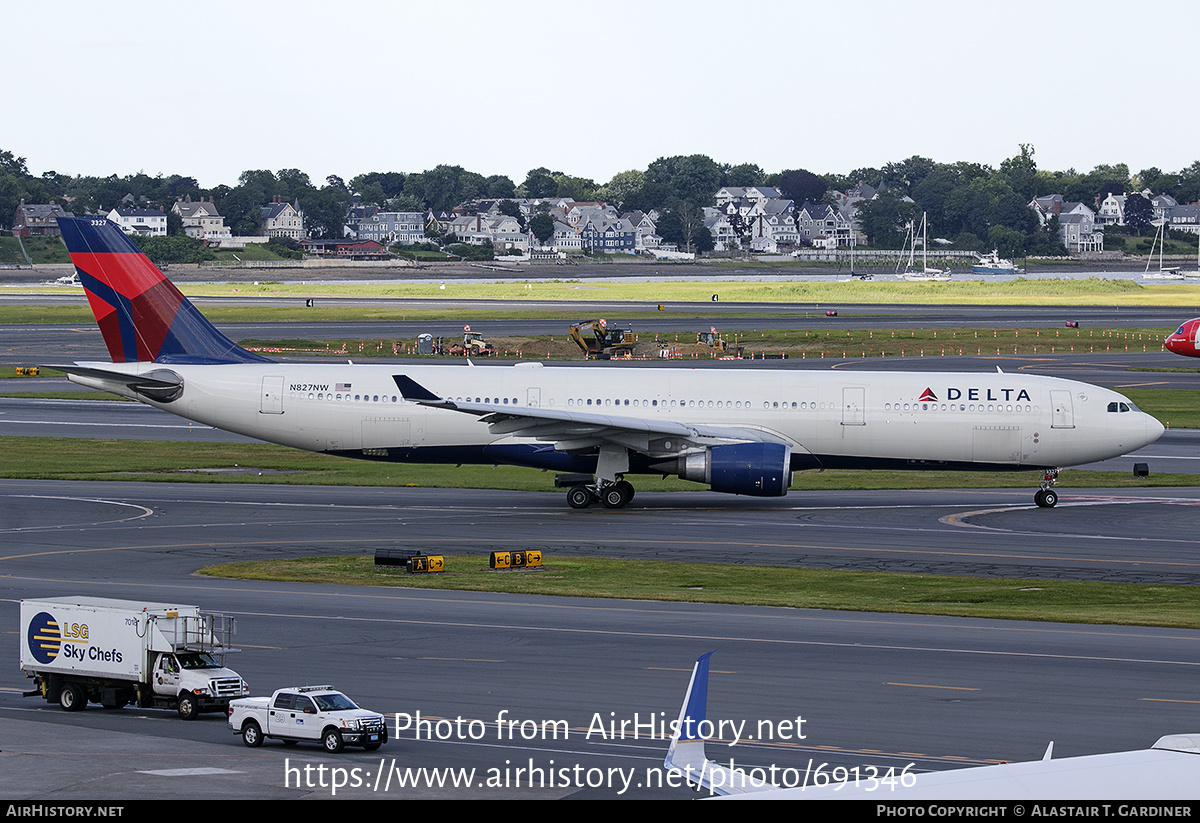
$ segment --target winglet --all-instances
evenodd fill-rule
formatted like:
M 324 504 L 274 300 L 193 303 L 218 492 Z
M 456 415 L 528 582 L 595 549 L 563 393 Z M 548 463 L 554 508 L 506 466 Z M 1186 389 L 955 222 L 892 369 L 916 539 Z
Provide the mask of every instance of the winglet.
M 743 794 L 779 788 L 774 785 L 752 779 L 742 770 L 719 765 L 707 759 L 702 724 L 706 719 L 709 663 L 712 652 L 708 652 L 696 660 L 688 688 L 664 763 L 668 771 L 680 775 L 688 782 L 717 795 Z

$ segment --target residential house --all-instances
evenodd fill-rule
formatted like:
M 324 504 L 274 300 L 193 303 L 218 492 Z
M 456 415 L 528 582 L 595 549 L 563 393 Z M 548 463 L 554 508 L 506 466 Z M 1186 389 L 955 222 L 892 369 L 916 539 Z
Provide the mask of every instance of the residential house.
M 847 247 L 851 246 L 852 225 L 843 212 L 831 206 L 823 204 L 816 204 L 806 201 L 797 212 L 795 218 L 797 232 L 800 240 L 811 245 L 819 245 L 823 247 Z
M 657 233 L 656 221 L 660 217 L 656 211 L 646 213 L 635 209 L 620 216 L 633 225 L 636 235 L 635 250 L 640 252 L 661 247 L 662 239 Z
M 374 211 L 368 216 L 358 218 L 353 230 L 355 239 L 364 240 L 373 240 L 387 246 L 397 243 L 408 245 L 425 242 L 425 214 L 418 212 L 386 212 Z
M 319 257 L 332 257 L 357 260 L 387 259 L 388 255 L 386 248 L 379 242 L 375 240 L 350 239 L 340 240 L 302 240 L 301 245 L 305 253 Z
M 1114 194 L 1110 192 L 1101 203 L 1097 215 L 1097 222 L 1103 225 L 1125 225 L 1124 216 L 1124 208 L 1127 195 L 1123 194 Z
M 1045 226 L 1054 216 L 1059 219 L 1059 237 L 1071 254 L 1103 251 L 1103 232 L 1096 229 L 1096 213 L 1084 203 L 1065 201 L 1061 195 L 1055 194 L 1034 198 L 1028 206 L 1035 211 L 1041 225 Z
M 269 237 L 287 237 L 298 241 L 304 239 L 303 212 L 295 205 L 284 202 L 279 197 L 275 197 L 270 205 L 260 207 L 261 228 L 264 234 Z
M 784 195 L 777 187 L 722 187 L 715 195 L 716 206 L 728 214 L 727 205 L 743 201 L 750 204 L 761 203 L 771 199 L 783 199 Z
M 713 207 L 704 207 L 703 212 L 703 218 L 704 226 L 709 230 L 714 242 L 714 251 L 719 252 L 732 251 L 741 247 L 740 239 L 734 229 L 729 217 L 721 209 Z
M 1169 228 L 1174 230 L 1187 232 L 1193 234 L 1200 234 L 1200 205 L 1195 204 L 1191 205 L 1177 205 L 1169 210 Z
M 12 226 L 12 235 L 21 237 L 40 236 L 60 236 L 60 231 L 57 224 L 57 218 L 73 216 L 56 204 L 26 204 L 22 198 L 15 211 Z
M 167 219 L 165 213 L 158 209 L 151 209 L 119 207 L 113 209 L 107 214 L 107 218 L 118 225 L 127 235 L 150 236 L 167 236 Z
M 1072 212 L 1059 216 L 1059 234 L 1062 241 L 1070 253 L 1075 254 L 1086 252 L 1099 252 L 1104 250 L 1104 236 L 1102 231 L 1096 231 L 1094 217 L 1088 214 Z
M 193 202 L 190 195 L 181 200 L 177 200 L 171 210 L 181 218 L 185 234 L 189 237 L 206 241 L 219 241 L 231 238 L 231 230 L 224 224 L 224 217 L 220 215 L 212 199 L 206 198 Z
M 635 253 L 637 236 L 635 228 L 628 220 L 601 213 L 596 213 L 586 221 L 578 231 L 584 249 L 609 253 Z

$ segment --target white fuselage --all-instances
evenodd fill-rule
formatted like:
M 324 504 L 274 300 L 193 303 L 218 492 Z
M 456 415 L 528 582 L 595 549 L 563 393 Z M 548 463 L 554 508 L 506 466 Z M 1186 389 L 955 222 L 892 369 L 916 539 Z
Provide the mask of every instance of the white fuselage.
M 536 445 L 544 451 L 561 445 L 494 432 L 477 415 L 405 401 L 392 376 L 404 374 L 444 400 L 511 407 L 512 411 L 540 409 L 659 422 L 756 430 L 792 447 L 792 468 L 862 466 L 983 468 L 1072 466 L 1115 457 L 1153 442 L 1164 430 L 1157 420 L 1137 410 L 1121 394 L 1088 384 L 1051 377 L 1005 373 L 872 372 L 717 368 L 694 369 L 557 366 L 526 362 L 515 366 L 301 363 L 212 365 L 110 364 L 94 364 L 111 372 L 142 373 L 168 369 L 183 378 L 183 392 L 174 402 L 153 402 L 100 378 L 72 376 L 76 382 L 130 396 L 183 417 L 237 433 L 306 450 L 408 462 L 507 462 L 553 469 L 547 462 L 516 457 L 521 450 L 496 452 L 497 447 Z

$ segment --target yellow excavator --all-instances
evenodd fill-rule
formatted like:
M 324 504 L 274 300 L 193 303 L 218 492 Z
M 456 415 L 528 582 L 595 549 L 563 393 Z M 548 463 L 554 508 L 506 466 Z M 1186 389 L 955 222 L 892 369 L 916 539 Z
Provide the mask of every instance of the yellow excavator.
M 605 319 L 601 318 L 579 322 L 570 326 L 569 333 L 571 338 L 582 350 L 586 359 L 600 359 L 627 358 L 632 355 L 635 344 L 632 328 L 611 328 Z

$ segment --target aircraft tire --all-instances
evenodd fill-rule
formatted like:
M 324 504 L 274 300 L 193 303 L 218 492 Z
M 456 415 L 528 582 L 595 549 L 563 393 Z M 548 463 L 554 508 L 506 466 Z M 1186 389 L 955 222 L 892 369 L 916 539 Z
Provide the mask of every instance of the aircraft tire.
M 635 494 L 635 490 L 631 483 L 622 479 L 616 485 L 622 488 L 626 491 L 626 503 L 631 502 Z
M 572 487 L 568 492 L 567 497 L 568 503 L 571 508 L 580 509 L 586 508 L 590 506 L 593 500 L 592 492 L 582 485 Z
M 604 489 L 601 493 L 601 501 L 606 508 L 615 509 L 623 508 L 628 503 L 632 496 L 630 492 L 632 487 L 627 484 L 623 487 L 621 483 L 616 483 Z
M 1056 492 L 1051 489 L 1041 489 L 1035 496 L 1035 502 L 1039 507 L 1048 508 L 1052 508 L 1056 506 L 1058 501 L 1058 496 Z

